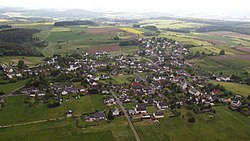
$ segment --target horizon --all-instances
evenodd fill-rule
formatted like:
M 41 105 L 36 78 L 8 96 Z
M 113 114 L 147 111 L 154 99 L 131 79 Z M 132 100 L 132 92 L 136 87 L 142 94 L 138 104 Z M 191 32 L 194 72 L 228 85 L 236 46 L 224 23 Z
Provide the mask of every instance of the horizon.
M 199 0 L 191 0 L 187 1 L 179 0 L 173 1 L 155 0 L 154 3 L 135 1 L 131 0 L 127 0 L 126 3 L 122 2 L 119 2 L 112 0 L 101 1 L 97 0 L 93 0 L 90 2 L 83 2 L 79 0 L 63 1 L 55 0 L 51 1 L 47 0 L 34 2 L 30 0 L 23 0 L 21 3 L 16 0 L 6 1 L 8 0 L 2 0 L 0 6 L 7 7 L 19 7 L 29 9 L 55 9 L 59 10 L 80 9 L 102 12 L 155 12 L 172 13 L 179 12 L 176 14 L 182 14 L 182 13 L 186 14 L 203 15 L 219 15 L 236 16 L 234 15 L 241 16 L 250 16 L 250 9 L 248 9 L 249 1 L 245 0 L 239 0 L 242 2 L 236 1 L 229 1 L 223 0 L 219 1 L 213 0 L 200 2 Z

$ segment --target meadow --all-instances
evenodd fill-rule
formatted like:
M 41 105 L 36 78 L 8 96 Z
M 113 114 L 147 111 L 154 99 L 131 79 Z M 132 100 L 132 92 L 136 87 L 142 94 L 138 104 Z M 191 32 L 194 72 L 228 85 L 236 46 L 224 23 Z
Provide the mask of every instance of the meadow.
M 245 96 L 249 96 L 250 94 L 250 86 L 244 84 L 240 84 L 231 82 L 222 82 L 214 81 L 210 81 L 208 82 L 212 83 L 216 85 L 219 84 L 223 86 L 228 90 L 236 94 L 239 94 Z
M 174 141 L 172 140 L 179 141 L 183 140 L 188 141 L 208 141 L 212 140 L 221 141 L 227 140 L 234 141 L 245 141 L 249 140 L 248 132 L 250 129 L 249 123 L 249 119 L 239 113 L 230 111 L 229 109 L 222 107 L 214 107 L 215 110 L 218 116 L 208 120 L 200 120 L 193 123 L 188 123 L 186 119 L 181 117 L 173 118 L 168 118 L 161 119 L 159 124 L 146 125 L 134 123 L 136 126 L 136 130 L 137 130 L 142 141 L 152 141 L 150 140 L 159 141 Z
M 49 108 L 48 109 L 47 104 L 42 103 L 36 104 L 32 106 L 29 106 L 29 104 L 25 102 L 27 97 L 28 96 L 12 96 L 5 98 L 5 104 L 4 108 L 0 111 L 0 125 L 12 124 L 16 123 L 20 123 L 39 120 L 45 120 L 53 118 L 62 117 L 64 117 L 66 112 L 70 109 L 73 110 L 73 111 L 75 115 L 91 113 L 97 110 L 101 110 L 102 111 L 106 109 L 106 107 L 103 103 L 103 100 L 104 96 L 102 95 L 92 95 L 90 96 L 84 96 L 79 99 L 76 99 L 72 98 L 68 101 L 63 100 L 65 101 L 58 107 L 54 108 Z

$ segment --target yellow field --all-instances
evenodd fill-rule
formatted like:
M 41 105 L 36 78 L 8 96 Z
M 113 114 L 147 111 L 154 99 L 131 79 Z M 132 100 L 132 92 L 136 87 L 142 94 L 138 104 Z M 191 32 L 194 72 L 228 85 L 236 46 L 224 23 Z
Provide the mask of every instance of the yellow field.
M 51 32 L 67 32 L 71 31 L 70 28 L 58 27 L 54 27 L 56 28 L 53 28 Z
M 132 28 L 120 28 L 120 29 L 131 33 L 137 34 L 141 34 L 144 33 L 140 31 Z
M 4 19 L 0 19 L 0 22 L 6 22 L 8 21 Z

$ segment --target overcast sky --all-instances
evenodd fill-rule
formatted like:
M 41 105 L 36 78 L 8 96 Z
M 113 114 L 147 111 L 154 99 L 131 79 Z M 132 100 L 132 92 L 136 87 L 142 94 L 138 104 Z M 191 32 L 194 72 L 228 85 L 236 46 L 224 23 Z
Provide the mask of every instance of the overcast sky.
M 193 12 L 197 13 L 201 12 L 210 13 L 217 13 L 215 12 L 228 13 L 232 12 L 243 13 L 250 12 L 250 0 L 0 0 L 0 6 L 18 7 L 37 8 L 45 8 L 66 9 L 64 8 L 71 9 L 77 9 L 96 10 L 100 10 L 123 11 L 143 11 L 141 12 L 150 11 L 161 11 L 163 12 L 174 11 Z

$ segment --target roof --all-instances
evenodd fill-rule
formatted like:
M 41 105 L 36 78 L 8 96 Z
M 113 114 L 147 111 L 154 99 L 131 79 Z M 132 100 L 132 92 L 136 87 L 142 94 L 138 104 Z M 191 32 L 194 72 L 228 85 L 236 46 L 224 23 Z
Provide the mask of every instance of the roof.
M 146 107 L 139 107 L 135 109 L 138 111 L 146 111 Z
M 165 114 L 161 111 L 157 111 L 159 112 L 155 112 L 155 116 L 163 116 Z

